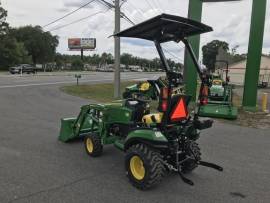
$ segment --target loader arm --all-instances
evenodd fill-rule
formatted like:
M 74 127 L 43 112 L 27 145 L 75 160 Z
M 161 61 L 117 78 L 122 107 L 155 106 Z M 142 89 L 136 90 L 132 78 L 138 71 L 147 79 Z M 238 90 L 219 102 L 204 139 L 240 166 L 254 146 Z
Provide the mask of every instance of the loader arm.
M 83 125 L 85 121 L 87 116 L 90 109 L 90 106 L 88 105 L 84 105 L 86 106 L 82 106 L 81 110 L 74 124 L 73 125 L 73 132 L 74 136 L 78 137 L 79 136 Z

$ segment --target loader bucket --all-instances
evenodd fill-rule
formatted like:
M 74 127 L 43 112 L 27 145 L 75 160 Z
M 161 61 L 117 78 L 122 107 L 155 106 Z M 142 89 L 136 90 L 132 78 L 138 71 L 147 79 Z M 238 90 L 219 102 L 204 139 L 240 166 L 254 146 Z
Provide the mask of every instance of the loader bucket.
M 63 118 L 65 119 L 61 119 L 61 126 L 60 133 L 58 139 L 63 142 L 66 142 L 70 140 L 75 138 L 76 136 L 75 134 L 74 136 L 73 127 L 76 120 L 76 118 Z
M 212 104 L 208 104 L 200 107 L 199 115 L 203 117 L 207 117 L 220 118 L 229 119 L 234 120 L 232 119 L 237 119 L 238 111 L 237 107 L 232 106 L 228 105 Z

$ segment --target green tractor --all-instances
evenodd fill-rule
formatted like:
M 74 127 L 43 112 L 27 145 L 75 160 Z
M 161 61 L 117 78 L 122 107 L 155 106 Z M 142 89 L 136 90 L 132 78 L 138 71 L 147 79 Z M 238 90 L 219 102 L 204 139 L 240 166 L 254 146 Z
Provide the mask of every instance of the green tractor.
M 213 73 L 210 79 L 210 85 L 208 93 L 208 99 L 205 100 L 205 105 L 203 105 L 200 109 L 199 114 L 200 116 L 218 118 L 232 119 L 236 119 L 238 114 L 238 110 L 237 107 L 233 106 L 233 85 L 229 84 L 228 67 L 229 65 L 227 61 L 225 61 L 221 60 L 216 62 L 221 63 L 227 64 L 226 65 L 225 74 L 226 72 L 225 80 L 223 80 L 223 71 L 222 69 L 222 73 L 214 74 Z
M 217 170 L 222 171 L 222 167 L 212 163 L 202 161 L 201 154 L 197 141 L 200 135 L 200 131 L 211 127 L 213 123 L 212 119 L 200 121 L 197 110 L 194 115 L 189 114 L 187 106 L 190 100 L 190 96 L 183 94 L 173 94 L 173 88 L 179 86 L 182 82 L 178 74 L 170 70 L 160 43 L 172 41 L 179 42 L 183 42 L 187 48 L 195 64 L 201 80 L 202 80 L 198 108 L 204 103 L 200 102 L 205 98 L 204 90 L 209 86 L 209 75 L 204 73 L 200 67 L 189 43 L 187 37 L 212 31 L 212 28 L 199 22 L 176 16 L 166 14 L 162 14 L 142 23 L 116 34 L 117 37 L 131 37 L 149 40 L 154 42 L 160 57 L 168 79 L 168 86 L 161 89 L 158 109 L 158 113 L 151 113 L 148 102 L 137 98 L 131 98 L 111 104 L 92 104 L 83 106 L 79 115 L 77 118 L 62 119 L 62 124 L 59 139 L 64 142 L 67 142 L 77 138 L 83 137 L 85 149 L 87 154 L 92 157 L 97 157 L 102 155 L 103 147 L 108 144 L 112 144 L 125 153 L 125 162 L 126 174 L 132 185 L 139 189 L 144 190 L 151 188 L 161 182 L 167 172 L 172 171 L 177 172 L 185 183 L 192 185 L 194 184 L 190 179 L 186 178 L 184 174 L 192 172 L 198 165 L 209 167 Z
M 168 79 L 165 77 L 160 77 L 156 80 L 149 80 L 137 83 L 126 87 L 124 92 L 123 95 L 123 99 L 133 98 L 137 98 L 145 100 L 157 100 L 159 99 L 160 91 L 163 88 L 168 87 Z M 176 87 L 173 90 L 175 94 L 183 93 L 183 85 Z M 183 75 L 179 74 L 179 78 L 183 77 L 181 76 Z

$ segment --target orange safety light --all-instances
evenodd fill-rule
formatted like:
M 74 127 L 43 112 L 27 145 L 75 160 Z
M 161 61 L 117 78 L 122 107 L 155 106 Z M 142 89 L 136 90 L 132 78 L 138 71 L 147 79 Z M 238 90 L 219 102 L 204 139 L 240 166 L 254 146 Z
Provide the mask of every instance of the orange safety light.
M 204 85 L 201 90 L 201 96 L 200 101 L 201 105 L 207 105 L 208 103 L 208 94 L 209 90 L 207 85 Z
M 174 121 L 179 121 L 185 119 L 188 115 L 188 113 L 186 105 L 183 98 L 182 97 L 178 103 L 177 103 L 176 107 L 171 115 L 171 120 Z
M 162 99 L 168 99 L 169 89 L 167 88 L 162 88 L 161 91 L 161 95 Z
M 165 101 L 162 101 L 161 108 L 163 112 L 167 111 L 168 104 L 167 100 L 163 100 Z
M 162 112 L 166 112 L 168 107 L 168 102 L 169 92 L 169 88 L 165 87 L 166 88 L 161 88 L 160 97 L 159 105 L 158 110 Z
M 204 96 L 208 96 L 208 86 L 206 85 L 204 85 L 202 89 L 202 95 Z

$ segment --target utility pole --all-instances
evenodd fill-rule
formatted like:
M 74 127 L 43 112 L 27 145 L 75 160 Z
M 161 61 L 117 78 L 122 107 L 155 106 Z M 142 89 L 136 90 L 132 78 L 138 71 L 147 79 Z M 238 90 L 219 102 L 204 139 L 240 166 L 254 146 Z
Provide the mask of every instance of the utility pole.
M 83 62 L 83 48 L 81 48 L 81 59 Z
M 115 62 L 114 67 L 115 65 L 114 76 L 114 98 L 120 98 L 120 38 L 115 36 L 115 40 L 114 38 L 115 44 Z M 121 0 L 115 0 L 115 34 L 119 32 L 120 32 L 120 6 L 119 1 Z

